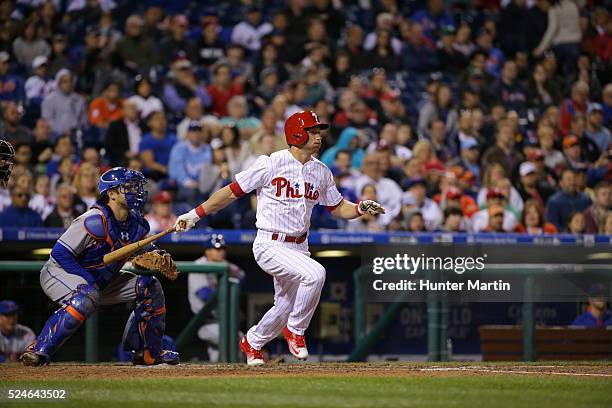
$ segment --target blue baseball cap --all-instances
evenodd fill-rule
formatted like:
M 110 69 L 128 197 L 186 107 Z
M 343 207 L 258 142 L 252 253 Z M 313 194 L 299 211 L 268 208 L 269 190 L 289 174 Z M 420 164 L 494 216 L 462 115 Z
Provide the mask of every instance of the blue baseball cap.
M 18 304 L 14 301 L 10 300 L 4 300 L 0 301 L 0 314 L 5 315 L 10 315 L 18 312 L 19 308 Z

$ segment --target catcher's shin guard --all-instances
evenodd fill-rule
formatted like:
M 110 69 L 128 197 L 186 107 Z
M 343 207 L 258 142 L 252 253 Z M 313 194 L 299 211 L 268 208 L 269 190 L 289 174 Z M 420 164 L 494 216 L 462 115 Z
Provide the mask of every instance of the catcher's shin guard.
M 96 310 L 99 299 L 99 293 L 97 289 L 91 285 L 81 284 L 77 288 L 65 302 L 65 306 L 56 311 L 48 320 L 43 329 L 32 345 L 26 350 L 21 359 L 24 365 L 41 365 L 49 362 L 50 359 L 65 342 L 74 334 L 87 318 L 91 316 Z
M 172 359 L 162 348 L 162 340 L 165 329 L 165 297 L 160 283 L 154 276 L 142 275 L 137 278 L 136 286 L 137 304 L 127 322 L 123 337 L 124 349 L 128 351 L 132 350 L 138 355 L 142 355 L 142 363 L 149 365 L 163 363 L 178 363 L 178 353 L 172 352 Z

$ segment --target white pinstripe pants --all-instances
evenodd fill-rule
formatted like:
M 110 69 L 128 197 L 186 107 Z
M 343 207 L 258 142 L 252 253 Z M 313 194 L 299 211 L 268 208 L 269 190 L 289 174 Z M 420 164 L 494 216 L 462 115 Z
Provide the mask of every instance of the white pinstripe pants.
M 303 335 L 309 325 L 320 298 L 321 292 L 324 285 L 326 272 L 323 266 L 309 256 L 307 243 L 297 244 L 266 240 L 259 233 L 253 247 L 253 252 L 258 265 L 265 271 L 273 276 L 275 289 L 274 306 L 266 312 L 258 324 L 252 327 L 247 334 L 247 340 L 253 348 L 260 349 L 268 342 L 277 337 L 286 324 L 293 333 Z

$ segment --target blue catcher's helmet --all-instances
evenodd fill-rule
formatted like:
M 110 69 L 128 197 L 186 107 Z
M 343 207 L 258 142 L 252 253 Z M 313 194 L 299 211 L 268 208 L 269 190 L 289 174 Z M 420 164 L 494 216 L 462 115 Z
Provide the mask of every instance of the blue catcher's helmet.
M 142 213 L 147 199 L 147 192 L 145 186 L 147 181 L 144 175 L 138 171 L 122 167 L 115 167 L 102 174 L 98 183 L 98 188 L 101 196 L 104 196 L 110 189 L 119 188 L 118 192 L 125 194 L 128 209 L 132 209 Z
M 226 248 L 226 243 L 223 235 L 222 234 L 218 234 L 214 233 L 216 234 L 212 234 L 210 241 L 207 243 L 206 247 L 208 248 L 212 248 L 219 249 Z

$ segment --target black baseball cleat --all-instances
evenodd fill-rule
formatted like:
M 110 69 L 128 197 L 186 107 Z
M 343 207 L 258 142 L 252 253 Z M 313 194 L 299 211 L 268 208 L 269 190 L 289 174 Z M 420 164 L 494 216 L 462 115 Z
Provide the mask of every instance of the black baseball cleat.
M 24 366 L 39 366 L 49 364 L 49 358 L 47 355 L 32 350 L 28 350 L 23 353 L 20 357 L 20 361 L 22 362 Z

